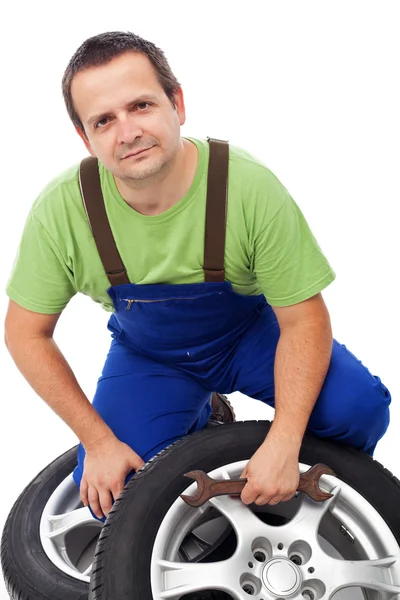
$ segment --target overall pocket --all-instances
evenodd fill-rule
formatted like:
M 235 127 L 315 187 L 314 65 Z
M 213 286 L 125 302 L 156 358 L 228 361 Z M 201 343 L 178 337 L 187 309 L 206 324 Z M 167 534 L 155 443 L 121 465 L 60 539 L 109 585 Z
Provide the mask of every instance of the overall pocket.
M 121 298 L 118 307 L 118 318 L 124 328 L 132 335 L 144 335 L 151 338 L 161 338 L 167 340 L 185 340 L 203 338 L 220 334 L 232 315 L 231 301 L 226 292 L 211 292 L 200 296 L 177 297 L 145 299 Z

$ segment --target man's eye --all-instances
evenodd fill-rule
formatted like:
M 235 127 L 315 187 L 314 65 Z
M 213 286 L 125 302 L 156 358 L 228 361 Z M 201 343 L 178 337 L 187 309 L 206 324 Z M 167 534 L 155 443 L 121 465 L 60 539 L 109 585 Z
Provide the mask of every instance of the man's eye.
M 149 102 L 142 102 L 138 104 L 137 105 L 137 106 L 150 105 Z
M 100 124 L 105 121 L 107 121 L 107 118 L 104 118 L 95 123 L 95 128 L 98 128 L 99 124 Z M 101 129 L 101 126 L 100 127 Z

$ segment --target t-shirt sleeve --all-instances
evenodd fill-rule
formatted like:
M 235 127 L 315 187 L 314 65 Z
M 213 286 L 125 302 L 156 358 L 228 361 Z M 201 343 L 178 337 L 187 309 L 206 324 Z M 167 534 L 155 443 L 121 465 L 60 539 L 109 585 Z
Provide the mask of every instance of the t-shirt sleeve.
M 255 240 L 254 247 L 254 271 L 262 291 L 271 306 L 289 306 L 307 300 L 321 291 L 335 279 L 336 275 L 323 253 L 301 211 L 286 189 L 282 186 L 282 203 L 279 209 L 267 226 L 261 231 Z
M 37 217 L 32 209 L 27 218 L 9 279 L 6 286 L 6 294 L 22 307 L 32 311 L 47 314 L 53 314 L 61 312 L 76 293 L 73 274 L 66 264 L 59 249 L 48 232 Z

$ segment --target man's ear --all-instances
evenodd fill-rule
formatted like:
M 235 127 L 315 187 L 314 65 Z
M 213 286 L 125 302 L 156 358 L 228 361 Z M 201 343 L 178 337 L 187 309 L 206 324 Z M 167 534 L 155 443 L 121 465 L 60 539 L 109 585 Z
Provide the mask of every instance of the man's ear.
M 95 156 L 90 144 L 82 130 L 79 127 L 75 126 L 75 130 L 76 130 L 79 136 L 82 140 L 86 148 L 87 149 L 91 156 Z
M 184 97 L 182 88 L 180 87 L 178 91 L 174 96 L 175 102 L 175 108 L 179 118 L 180 126 L 184 124 L 186 120 L 186 115 Z

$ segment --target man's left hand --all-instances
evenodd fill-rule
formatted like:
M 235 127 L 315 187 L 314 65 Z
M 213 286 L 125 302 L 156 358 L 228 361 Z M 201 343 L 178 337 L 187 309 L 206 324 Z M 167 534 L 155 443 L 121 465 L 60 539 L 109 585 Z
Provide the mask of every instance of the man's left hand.
M 268 436 L 264 442 L 252 457 L 241 474 L 241 478 L 247 478 L 247 482 L 241 494 L 241 501 L 246 504 L 254 503 L 258 505 L 270 504 L 274 505 L 280 502 L 289 500 L 294 496 L 299 484 L 300 476 L 298 462 L 299 447 L 290 445 L 287 440 L 280 440 L 274 436 Z

